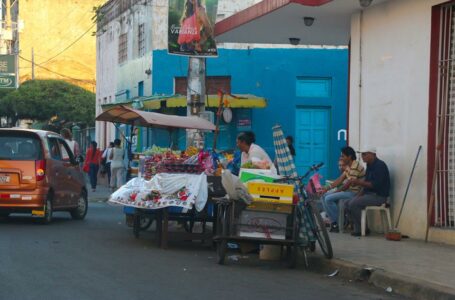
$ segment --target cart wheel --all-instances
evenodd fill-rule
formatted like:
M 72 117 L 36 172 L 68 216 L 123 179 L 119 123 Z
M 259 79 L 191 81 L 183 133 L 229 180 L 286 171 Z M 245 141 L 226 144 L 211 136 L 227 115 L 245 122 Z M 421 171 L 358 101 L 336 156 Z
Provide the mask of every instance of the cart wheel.
M 327 230 L 320 214 L 319 210 L 314 202 L 310 202 L 310 204 L 307 208 L 311 213 L 312 224 L 311 224 L 313 232 L 315 235 L 320 246 L 322 251 L 326 257 L 326 258 L 331 259 L 333 256 L 333 252 L 332 247 Z
M 298 256 L 298 247 L 296 246 L 287 246 L 288 256 L 288 267 L 292 269 L 293 269 L 297 266 Z
M 150 216 L 140 215 L 140 222 L 139 220 L 140 226 L 140 230 L 144 231 L 148 229 L 152 224 L 154 219 L 151 217 Z
M 228 215 L 227 210 L 228 210 L 225 206 L 224 208 L 220 210 L 218 226 L 217 230 L 219 234 L 219 240 L 217 243 L 217 248 L 218 264 L 223 265 L 225 264 L 225 259 L 227 248 L 227 235 L 228 223 L 227 225 L 228 219 Z

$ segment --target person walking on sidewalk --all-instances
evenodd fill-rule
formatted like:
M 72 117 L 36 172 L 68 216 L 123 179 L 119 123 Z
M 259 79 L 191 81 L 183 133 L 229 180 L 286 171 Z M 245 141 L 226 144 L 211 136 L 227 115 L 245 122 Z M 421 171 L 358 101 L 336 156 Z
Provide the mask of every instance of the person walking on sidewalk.
M 331 225 L 330 232 L 339 232 L 339 225 L 343 227 L 343 224 L 338 224 L 339 206 L 337 205 L 345 205 L 339 201 L 345 201 L 351 199 L 360 191 L 361 187 L 358 184 L 348 183 L 352 180 L 361 178 L 365 176 L 365 172 L 364 168 L 357 159 L 354 149 L 348 146 L 341 149 L 341 155 L 340 159 L 347 167 L 345 171 L 328 187 L 323 190 L 324 195 L 322 198 L 322 202 L 327 214 L 331 221 Z M 330 190 L 335 189 L 334 192 Z
M 113 191 L 114 191 L 118 188 L 123 185 L 125 173 L 125 168 L 124 164 L 125 152 L 121 147 L 121 143 L 120 139 L 114 139 L 114 147 L 110 153 L 111 165 L 111 182 L 110 184 Z
M 96 191 L 97 182 L 97 178 L 101 160 L 101 152 L 97 147 L 97 143 L 94 141 L 92 141 L 89 148 L 86 153 L 85 164 L 89 167 L 88 172 L 93 193 L 94 192 Z
M 108 180 L 108 185 L 110 185 L 111 179 L 111 163 L 110 154 L 111 154 L 114 147 L 114 143 L 112 142 L 110 142 L 109 147 L 105 149 L 102 155 L 102 160 L 106 161 L 105 162 L 105 170 L 107 174 Z
M 390 189 L 390 177 L 388 168 L 384 161 L 377 158 L 376 153 L 376 148 L 372 147 L 365 147 L 360 152 L 363 160 L 367 165 L 367 167 L 365 179 L 350 179 L 347 183 L 347 185 L 352 186 L 354 185 L 362 187 L 362 190 L 353 198 L 346 203 L 346 208 L 354 226 L 354 230 L 350 235 L 357 236 L 361 236 L 361 211 L 367 206 L 380 206 L 386 202 Z M 367 228 L 366 233 L 370 232 Z

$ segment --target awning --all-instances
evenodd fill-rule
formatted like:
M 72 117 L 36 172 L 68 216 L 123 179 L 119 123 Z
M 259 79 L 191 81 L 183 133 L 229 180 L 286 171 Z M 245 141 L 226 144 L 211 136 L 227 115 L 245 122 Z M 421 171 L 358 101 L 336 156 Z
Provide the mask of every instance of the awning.
M 157 110 L 161 108 L 163 102 L 165 102 L 167 108 L 186 107 L 187 105 L 187 100 L 185 95 L 173 95 L 171 96 L 161 96 L 139 97 L 126 101 L 102 105 L 102 109 L 106 110 L 115 106 L 122 105 L 127 107 L 144 109 L 147 110 Z M 225 99 L 229 102 L 228 107 L 233 108 L 265 108 L 267 105 L 266 99 L 252 95 L 240 95 L 236 94 L 234 98 L 230 96 L 225 96 Z M 219 103 L 219 95 L 209 95 L 206 101 L 206 107 L 218 107 Z
M 108 109 L 96 117 L 96 121 L 103 121 L 107 122 L 120 123 L 137 126 L 148 127 L 173 128 L 198 129 L 201 130 L 215 130 L 215 125 L 204 119 L 197 117 L 188 117 L 171 115 L 161 114 L 159 113 L 136 110 L 123 105 L 118 105 Z

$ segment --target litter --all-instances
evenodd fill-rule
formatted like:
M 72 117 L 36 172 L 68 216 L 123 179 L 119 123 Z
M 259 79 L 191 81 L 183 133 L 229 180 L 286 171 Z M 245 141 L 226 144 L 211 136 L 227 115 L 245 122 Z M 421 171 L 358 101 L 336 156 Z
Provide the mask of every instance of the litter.
M 339 270 L 337 268 L 335 271 L 328 275 L 326 276 L 329 277 L 334 277 L 338 275 L 339 274 Z
M 386 288 L 386 292 L 391 293 L 393 291 L 392 287 L 388 286 L 390 287 Z
M 232 256 L 228 256 L 228 259 L 232 261 L 238 261 L 239 260 L 239 256 L 235 255 L 230 255 Z

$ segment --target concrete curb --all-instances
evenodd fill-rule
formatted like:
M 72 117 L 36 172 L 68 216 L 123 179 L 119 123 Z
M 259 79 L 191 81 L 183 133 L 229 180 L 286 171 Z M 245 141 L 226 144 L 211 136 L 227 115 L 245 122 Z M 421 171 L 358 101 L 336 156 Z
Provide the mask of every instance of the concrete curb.
M 391 288 L 394 293 L 414 299 L 419 300 L 444 300 L 455 299 L 455 289 L 444 286 L 428 281 L 418 279 L 408 276 L 380 269 L 372 266 L 362 265 L 339 259 L 328 260 L 322 257 L 312 256 L 308 258 L 309 270 L 319 273 L 330 274 L 338 270 L 337 276 L 347 279 L 357 281 L 365 281 L 379 288 L 386 289 Z

